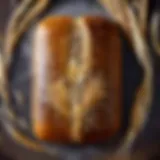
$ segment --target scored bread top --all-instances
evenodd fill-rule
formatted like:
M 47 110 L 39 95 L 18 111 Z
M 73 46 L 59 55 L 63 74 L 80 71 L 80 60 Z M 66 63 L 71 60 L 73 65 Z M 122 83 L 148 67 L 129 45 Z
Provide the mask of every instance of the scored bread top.
M 121 57 L 121 44 L 118 30 L 116 26 L 102 17 L 80 17 L 75 19 L 59 16 L 61 17 L 48 17 L 41 21 L 36 28 L 33 49 L 33 88 L 32 111 L 31 109 L 33 132 L 38 138 L 49 141 L 66 143 L 75 143 L 73 142 L 85 143 L 89 142 L 91 143 L 102 142 L 108 139 L 120 130 L 121 122 L 122 98 L 122 83 L 121 78 L 122 74 Z

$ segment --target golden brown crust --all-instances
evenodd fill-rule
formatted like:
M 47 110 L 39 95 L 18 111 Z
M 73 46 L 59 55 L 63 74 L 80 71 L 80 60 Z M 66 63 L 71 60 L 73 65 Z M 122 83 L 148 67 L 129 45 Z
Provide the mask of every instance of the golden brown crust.
M 121 57 L 121 47 L 118 29 L 104 18 L 96 17 L 84 17 L 74 20 L 67 17 L 49 17 L 41 22 L 36 30 L 34 54 L 33 60 L 34 70 L 32 115 L 33 125 L 33 131 L 38 138 L 45 140 L 56 142 L 73 142 L 88 143 L 102 142 L 117 133 L 120 128 L 121 122 L 122 98 L 122 83 L 121 78 L 122 74 Z M 79 44 L 79 50 L 72 51 L 72 47 L 78 47 Z M 78 32 L 78 42 L 73 38 Z M 73 75 L 73 69 L 75 73 Z
M 53 108 L 47 100 L 50 97 L 47 97 L 47 88 L 52 86 L 48 84 L 51 80 L 55 81 L 55 78 L 57 78 L 64 74 L 66 59 L 65 60 L 67 53 L 70 33 L 72 26 L 72 21 L 69 17 L 54 18 L 50 17 L 41 22 L 38 26 L 35 37 L 35 45 L 34 52 L 35 56 L 33 59 L 34 70 L 33 91 L 33 109 L 32 107 L 33 131 L 37 137 L 44 140 L 65 141 L 69 138 L 68 128 L 69 128 L 68 124 L 68 120 L 64 119 L 62 115 L 57 114 L 53 109 Z
M 98 17 L 88 17 L 84 18 L 90 31 L 92 42 L 92 46 L 94 65 L 92 69 L 93 70 L 93 74 L 96 74 L 96 72 L 102 73 L 105 80 L 106 85 L 107 89 L 107 101 L 105 105 L 104 106 L 107 110 L 107 114 L 105 113 L 103 109 L 102 110 L 99 108 L 99 113 L 96 113 L 98 118 L 96 124 L 96 125 L 101 127 L 104 128 L 104 131 L 100 130 L 99 132 L 95 130 L 95 131 L 88 132 L 88 134 L 86 134 L 86 139 L 91 142 L 94 141 L 98 140 L 102 141 L 109 138 L 115 134 L 120 129 L 121 123 L 122 101 L 122 71 L 121 48 L 120 39 L 117 27 L 106 20 L 106 19 Z M 96 108 L 101 107 L 102 106 L 96 106 L 98 107 Z

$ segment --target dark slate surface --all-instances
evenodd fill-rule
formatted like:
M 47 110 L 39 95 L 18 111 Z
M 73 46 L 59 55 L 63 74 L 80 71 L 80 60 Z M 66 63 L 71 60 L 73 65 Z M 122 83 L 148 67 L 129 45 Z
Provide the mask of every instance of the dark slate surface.
M 154 67 L 155 71 L 154 86 L 155 89 L 153 105 L 152 106 L 152 110 L 148 120 L 149 120 L 145 129 L 138 138 L 135 146 L 136 150 L 140 152 L 144 156 L 146 160 L 150 158 L 153 153 L 158 153 L 160 146 L 160 121 L 159 117 L 160 111 L 159 107 L 160 103 L 159 93 L 160 87 L 160 59 L 153 53 L 152 58 L 153 56 Z M 29 67 L 31 55 L 30 45 L 31 45 L 30 37 L 34 27 L 30 31 L 29 30 L 23 38 L 22 42 L 19 46 L 16 51 L 16 57 L 13 64 L 13 68 L 11 77 L 12 81 L 12 85 L 14 89 L 21 90 L 26 96 L 25 102 L 29 102 L 29 96 L 28 91 L 30 84 L 30 69 Z M 130 106 L 131 106 L 135 91 L 136 88 L 140 82 L 142 76 L 142 72 L 140 67 L 137 63 L 136 59 L 130 48 L 126 45 L 126 41 L 122 37 L 123 49 L 122 55 L 123 57 L 124 79 L 124 106 L 125 122 L 127 122 L 129 114 Z M 105 11 L 93 0 L 56 0 L 54 7 L 50 7 L 50 10 L 44 15 L 53 14 L 67 14 L 77 16 L 86 14 L 107 16 Z M 3 151 L 8 154 L 16 160 L 33 160 L 49 160 L 53 158 L 41 153 L 35 153 L 31 151 L 27 150 L 19 145 L 15 144 L 3 131 L 4 139 L 1 146 Z M 62 159 L 69 160 L 88 159 L 92 159 L 88 151 L 84 156 L 82 149 L 77 150 L 69 150 L 68 154 Z M 2 31 L 6 20 L 8 15 L 7 8 L 7 0 L 1 0 L 0 5 L 0 12 L 3 12 L 0 16 L 1 23 L 0 28 Z M 29 121 L 28 111 L 29 107 L 29 103 L 27 103 L 26 106 L 14 107 L 19 116 L 25 116 L 27 121 Z M 26 78 L 20 79 L 19 74 L 23 74 Z M 155 4 L 153 7 L 157 7 Z M 125 123 L 125 127 L 128 125 Z M 93 155 L 96 153 L 90 153 Z M 89 152 L 90 149 L 87 148 Z

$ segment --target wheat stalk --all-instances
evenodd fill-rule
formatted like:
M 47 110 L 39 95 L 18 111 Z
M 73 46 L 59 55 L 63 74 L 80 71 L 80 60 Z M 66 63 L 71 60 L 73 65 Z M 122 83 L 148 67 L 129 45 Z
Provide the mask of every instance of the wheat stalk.
M 50 0 L 23 0 L 20 5 L 16 8 L 11 17 L 9 21 L 7 31 L 6 29 L 6 34 L 4 46 L 5 60 L 6 65 L 9 65 L 12 57 L 13 51 L 15 48 L 19 40 L 23 34 L 28 28 L 29 26 L 33 21 L 44 9 L 48 5 L 49 1 Z
M 49 0 L 23 0 L 15 10 L 11 16 L 11 17 L 8 23 L 8 29 L 7 27 L 5 38 L 3 52 L 2 56 L 0 58 L 0 83 L 0 95 L 2 96 L 4 104 L 2 105 L 7 109 L 8 117 L 9 117 L 11 121 L 13 121 L 17 118 L 14 112 L 10 106 L 10 99 L 9 94 L 7 74 L 8 74 L 8 70 L 10 66 L 11 60 L 14 55 L 14 52 L 15 48 L 24 32 L 28 29 L 30 25 L 33 21 L 47 6 L 47 4 L 51 1 Z M 38 149 L 42 147 L 34 141 L 23 136 L 24 135 L 19 135 L 22 133 L 16 133 L 11 131 L 12 136 L 14 137 L 16 141 L 20 142 L 29 148 L 33 148 L 35 150 L 40 150 Z M 13 125 L 11 128 L 14 129 Z
M 132 114 L 130 120 L 130 124 L 127 132 L 123 142 L 119 150 L 118 151 L 118 155 L 125 151 L 126 155 L 128 150 L 129 152 L 131 147 L 136 137 L 139 133 L 143 127 L 145 122 L 146 122 L 151 105 L 152 99 L 152 89 L 153 69 L 151 60 L 150 55 L 150 50 L 149 50 L 146 38 L 147 22 L 148 0 L 135 1 L 138 3 L 139 7 L 136 8 L 138 14 L 135 14 L 135 13 L 131 7 L 131 5 L 128 1 L 124 0 L 110 0 L 112 1 L 106 0 L 100 0 L 107 10 L 109 8 L 110 11 L 117 23 L 121 26 L 125 33 L 126 32 L 130 31 L 125 35 L 129 35 L 129 38 L 132 46 L 135 51 L 136 56 L 138 60 L 144 71 L 144 75 L 143 80 L 139 88 L 134 105 L 133 106 Z M 115 1 L 119 5 L 123 3 L 123 7 L 119 8 L 115 5 Z M 119 20 L 119 18 L 117 14 L 118 9 L 121 14 L 121 19 L 123 20 Z M 125 17 L 123 14 L 121 13 L 125 13 Z M 134 0 L 130 1 L 133 3 Z M 110 6 L 115 6 L 111 8 Z M 125 22 L 126 19 L 126 24 Z

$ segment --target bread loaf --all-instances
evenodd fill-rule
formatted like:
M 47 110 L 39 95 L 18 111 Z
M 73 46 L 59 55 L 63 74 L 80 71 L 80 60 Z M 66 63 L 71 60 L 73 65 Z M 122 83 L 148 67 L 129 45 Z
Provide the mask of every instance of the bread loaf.
M 89 143 L 96 143 L 108 140 L 118 132 L 121 126 L 122 98 L 122 71 L 121 48 L 120 38 L 118 30 L 116 26 L 102 17 L 84 17 L 76 18 L 56 16 L 54 17 L 47 17 L 40 22 L 35 30 L 33 50 L 33 61 L 32 66 L 33 70 L 32 105 L 31 109 L 32 127 L 34 135 L 41 140 L 47 141 L 51 141 L 54 143 L 78 143 L 82 144 Z

